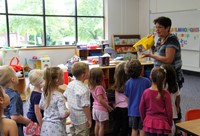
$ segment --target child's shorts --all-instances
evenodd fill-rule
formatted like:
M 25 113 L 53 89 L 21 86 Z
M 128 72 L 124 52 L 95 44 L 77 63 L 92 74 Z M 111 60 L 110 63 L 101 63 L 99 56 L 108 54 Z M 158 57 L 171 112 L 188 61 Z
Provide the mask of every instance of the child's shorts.
M 130 117 L 129 118 L 129 127 L 136 130 L 141 130 L 143 127 L 143 125 L 140 117 L 136 117 L 132 116 Z
M 101 122 L 104 121 L 109 120 L 109 116 L 108 112 L 100 110 L 94 109 L 94 107 L 92 112 L 93 120 Z

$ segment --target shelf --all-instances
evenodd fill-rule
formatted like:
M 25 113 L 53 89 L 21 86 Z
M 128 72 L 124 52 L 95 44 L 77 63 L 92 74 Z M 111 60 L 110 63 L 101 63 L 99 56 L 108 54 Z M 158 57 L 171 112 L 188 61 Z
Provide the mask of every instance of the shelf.
M 134 50 L 133 46 L 139 39 L 140 41 L 140 35 L 136 35 L 132 34 L 134 35 L 113 35 L 112 38 L 112 46 L 118 54 L 132 53 L 135 54 L 136 52 L 136 50 Z
M 95 49 L 85 49 L 87 50 L 81 49 L 76 49 L 76 53 L 78 57 L 79 56 L 81 59 L 82 60 L 87 60 L 87 57 L 90 56 L 99 56 L 103 55 L 104 50 L 101 48 L 97 48 Z

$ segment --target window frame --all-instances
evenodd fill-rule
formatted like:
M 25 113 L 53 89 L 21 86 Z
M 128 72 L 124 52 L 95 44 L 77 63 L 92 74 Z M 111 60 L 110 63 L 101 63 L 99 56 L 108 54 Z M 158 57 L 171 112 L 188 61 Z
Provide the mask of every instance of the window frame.
M 7 35 L 6 33 L 7 39 L 7 43 L 8 47 L 11 47 L 10 42 L 10 37 L 9 20 L 9 16 L 25 16 L 29 17 L 33 16 L 38 17 L 42 17 L 43 19 L 43 27 L 44 41 L 42 45 L 43 46 L 27 46 L 28 48 L 39 47 L 49 47 L 52 45 L 47 45 L 47 38 L 46 21 L 46 17 L 70 17 L 75 19 L 75 45 L 79 42 L 78 39 L 78 18 L 102 18 L 103 20 L 103 37 L 105 40 L 105 0 L 102 0 L 103 4 L 103 10 L 102 8 L 103 15 L 101 16 L 89 16 L 77 15 L 77 10 L 78 5 L 77 4 L 77 0 L 73 0 L 75 1 L 75 15 L 46 15 L 45 12 L 45 0 L 42 0 L 43 9 L 43 13 L 41 14 L 30 14 L 8 13 L 8 2 L 9 1 L 5 0 L 5 13 L 0 13 L 0 15 L 5 15 L 6 19 L 6 29 Z M 70 46 L 68 45 L 56 45 L 56 47 L 61 46 Z M 51 46 L 54 47 L 55 47 L 55 45 Z M 19 45 L 18 47 L 20 48 Z

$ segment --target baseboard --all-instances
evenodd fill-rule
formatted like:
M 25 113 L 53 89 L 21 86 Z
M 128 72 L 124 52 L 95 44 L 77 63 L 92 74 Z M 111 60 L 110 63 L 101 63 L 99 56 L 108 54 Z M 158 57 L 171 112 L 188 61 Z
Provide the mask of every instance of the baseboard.
M 200 78 L 200 72 L 191 71 L 187 70 L 183 70 L 183 73 L 188 75 L 199 76 Z

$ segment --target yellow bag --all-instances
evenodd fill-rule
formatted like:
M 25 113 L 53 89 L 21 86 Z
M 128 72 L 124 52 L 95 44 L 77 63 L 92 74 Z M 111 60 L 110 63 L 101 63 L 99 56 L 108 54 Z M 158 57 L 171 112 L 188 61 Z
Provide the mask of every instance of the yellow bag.
M 151 48 L 154 44 L 154 35 L 153 34 L 149 36 L 143 38 L 133 45 L 133 49 L 134 47 L 136 51 L 140 51 L 138 50 L 141 49 L 141 44 L 142 46 L 142 48 L 145 50 L 147 50 Z

